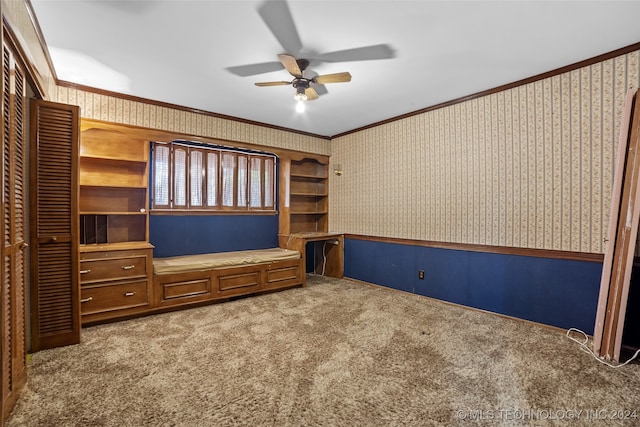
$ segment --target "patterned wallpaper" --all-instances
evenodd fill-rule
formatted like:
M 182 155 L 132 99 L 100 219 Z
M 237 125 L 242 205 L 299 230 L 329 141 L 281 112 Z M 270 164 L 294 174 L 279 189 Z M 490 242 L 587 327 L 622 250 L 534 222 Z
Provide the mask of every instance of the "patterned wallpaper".
M 231 141 L 242 142 L 325 155 L 330 155 L 330 144 L 328 140 L 315 137 L 232 120 L 219 118 L 208 115 L 184 111 L 81 90 L 73 88 L 57 86 L 57 102 L 71 104 L 80 106 L 82 118 L 87 118 L 124 124 L 188 134 Z
M 614 160 L 624 98 L 628 88 L 639 87 L 639 51 L 539 81 L 340 137 L 331 141 L 332 164 L 342 164 L 343 176 L 330 176 L 330 230 L 356 234 L 447 242 L 597 253 L 603 253 L 609 214 Z

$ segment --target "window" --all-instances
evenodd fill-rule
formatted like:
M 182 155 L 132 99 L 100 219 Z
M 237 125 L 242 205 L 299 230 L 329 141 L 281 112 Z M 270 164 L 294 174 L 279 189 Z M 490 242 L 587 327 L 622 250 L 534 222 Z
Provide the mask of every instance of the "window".
M 153 142 L 153 150 L 152 209 L 157 210 L 225 211 L 234 212 L 259 211 L 275 212 L 275 170 L 276 164 L 274 155 L 240 151 L 174 142 L 170 143 Z

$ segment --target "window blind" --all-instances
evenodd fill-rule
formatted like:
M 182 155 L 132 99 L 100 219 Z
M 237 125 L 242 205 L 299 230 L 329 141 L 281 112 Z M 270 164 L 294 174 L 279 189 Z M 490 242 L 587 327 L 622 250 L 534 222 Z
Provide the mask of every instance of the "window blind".
M 153 201 L 152 210 L 223 210 L 227 212 L 252 210 L 269 212 L 275 210 L 275 179 L 276 161 L 274 155 L 240 151 L 223 148 L 210 148 L 200 144 L 154 142 L 152 154 L 153 173 L 152 186 Z

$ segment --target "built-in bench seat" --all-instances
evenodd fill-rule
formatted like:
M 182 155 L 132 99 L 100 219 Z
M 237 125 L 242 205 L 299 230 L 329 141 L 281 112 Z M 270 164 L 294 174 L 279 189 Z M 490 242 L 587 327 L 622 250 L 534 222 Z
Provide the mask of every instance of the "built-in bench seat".
M 238 266 L 250 264 L 257 264 L 288 260 L 296 260 L 300 258 L 300 252 L 281 248 L 271 248 L 267 249 L 250 250 L 178 256 L 163 258 L 154 258 L 153 262 L 154 274 L 178 273 L 182 272 L 198 270 L 205 270 L 213 268 Z
M 227 299 L 234 296 L 251 294 L 297 286 L 303 286 L 305 282 L 305 266 L 300 252 L 281 248 L 265 249 L 190 255 L 153 259 L 153 275 L 155 307 L 161 307 L 192 304 L 210 300 Z

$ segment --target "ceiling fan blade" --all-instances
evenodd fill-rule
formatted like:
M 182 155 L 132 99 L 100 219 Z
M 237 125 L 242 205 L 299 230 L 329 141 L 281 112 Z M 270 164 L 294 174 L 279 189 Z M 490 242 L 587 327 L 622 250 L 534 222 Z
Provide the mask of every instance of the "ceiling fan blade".
M 271 62 L 251 64 L 231 67 L 227 67 L 226 70 L 237 76 L 244 77 L 276 71 L 282 70 L 282 63 L 274 61 Z
M 337 73 L 317 76 L 313 78 L 312 82 L 314 83 L 321 84 L 347 82 L 351 81 L 351 77 L 350 73 L 346 72 L 340 72 L 342 73 Z
M 297 78 L 302 78 L 302 72 L 295 57 L 288 54 L 279 54 L 278 57 L 280 61 L 290 74 Z
M 313 87 L 313 88 L 319 96 L 322 96 L 328 94 L 328 91 L 325 85 L 315 83 Z M 310 83 L 314 83 L 314 78 L 318 76 L 318 74 L 312 71 L 310 71 L 307 76 L 307 77 L 310 81 Z
M 305 89 L 305 95 L 307 96 L 307 100 L 314 100 L 318 98 L 319 97 L 317 93 L 314 88 L 310 87 L 309 87 Z
M 287 2 L 283 0 L 267 0 L 258 8 L 258 12 L 261 17 L 267 26 L 279 42 L 285 51 L 293 55 L 297 55 L 303 47 L 297 30 L 288 6 Z
M 379 45 L 375 45 L 350 49 L 326 53 L 314 57 L 310 59 L 326 62 L 344 62 L 368 60 L 390 59 L 395 57 L 395 52 L 388 44 L 381 44 Z
M 275 86 L 290 85 L 291 83 L 292 82 L 282 81 L 275 81 L 271 82 L 261 82 L 255 83 L 255 85 L 260 87 Z

